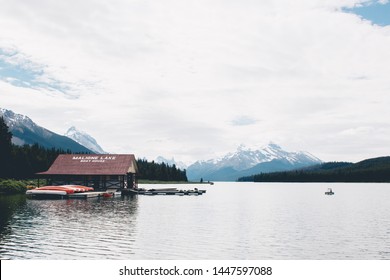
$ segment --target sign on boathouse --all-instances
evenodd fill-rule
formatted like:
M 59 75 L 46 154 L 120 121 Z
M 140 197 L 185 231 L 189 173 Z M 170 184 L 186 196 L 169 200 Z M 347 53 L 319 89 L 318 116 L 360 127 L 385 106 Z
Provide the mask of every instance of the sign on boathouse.
M 104 162 L 108 160 L 115 160 L 116 158 L 116 156 L 73 156 L 72 160 L 77 160 L 81 162 Z

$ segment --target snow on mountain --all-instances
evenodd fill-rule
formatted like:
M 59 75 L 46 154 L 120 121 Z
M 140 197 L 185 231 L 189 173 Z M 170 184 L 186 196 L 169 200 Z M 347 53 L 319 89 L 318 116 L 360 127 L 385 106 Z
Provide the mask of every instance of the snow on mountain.
M 95 153 L 100 154 L 104 154 L 106 153 L 97 142 L 94 138 L 85 132 L 77 129 L 76 127 L 72 126 L 65 134 L 65 136 L 70 138 L 72 139 L 81 145 L 88 148 L 89 149 Z
M 6 123 L 13 135 L 12 142 L 16 145 L 32 144 L 30 134 L 39 135 L 44 138 L 50 138 L 52 135 L 54 133 L 39 126 L 35 123 L 28 117 L 24 115 L 14 113 L 13 111 L 5 109 L 0 109 L 0 114 L 4 119 Z
M 65 151 L 70 150 L 74 152 L 92 152 L 91 150 L 76 142 L 68 137 L 57 134 L 45 128 L 38 125 L 34 122 L 28 117 L 24 115 L 18 114 L 10 110 L 0 108 L 0 114 L 4 119 L 9 129 L 12 134 L 12 143 L 16 145 L 30 145 L 37 144 L 43 147 L 48 148 L 54 148 L 61 149 Z
M 187 174 L 189 180 L 198 180 L 202 178 L 206 180 L 225 180 L 229 181 L 238 179 L 238 177 L 251 175 L 257 172 L 267 172 L 287 170 L 321 163 L 321 160 L 306 152 L 289 152 L 284 150 L 279 146 L 273 143 L 259 149 L 254 149 L 248 148 L 241 144 L 234 153 L 229 153 L 222 157 L 216 159 L 212 159 L 204 161 L 198 161 L 188 167 Z
M 180 161 L 177 162 L 174 158 L 170 159 L 167 159 L 161 156 L 158 156 L 155 160 L 156 163 L 165 163 L 170 166 L 172 166 L 174 165 L 179 169 L 183 170 L 187 168 L 186 164 Z
M 4 116 L 3 117 L 9 129 L 13 134 L 12 142 L 17 145 L 29 144 L 27 140 L 17 136 L 20 134 L 22 134 L 26 131 L 29 131 L 33 133 L 39 134 L 45 137 L 50 137 L 50 132 L 35 124 L 29 117 L 19 114 L 14 113 L 13 111 L 0 108 L 0 116 Z
M 281 160 L 282 159 L 287 161 L 291 163 L 306 161 L 312 162 L 312 161 L 320 163 L 321 160 L 310 154 L 306 152 L 290 152 L 284 151 L 281 147 L 277 145 L 272 143 L 258 150 L 254 150 L 243 145 L 240 145 L 234 153 L 229 153 L 222 157 L 217 159 L 212 159 L 205 161 L 198 161 L 198 163 L 203 164 L 212 164 L 218 167 L 232 167 L 238 171 L 247 169 L 252 167 L 260 163 L 267 162 L 277 159 Z

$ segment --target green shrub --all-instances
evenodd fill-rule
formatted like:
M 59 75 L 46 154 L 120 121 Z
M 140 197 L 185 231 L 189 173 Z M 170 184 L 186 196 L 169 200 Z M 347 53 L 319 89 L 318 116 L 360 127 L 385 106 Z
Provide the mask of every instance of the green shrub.
M 8 179 L 4 179 L 6 180 L 0 180 L 0 193 L 11 194 L 25 193 L 27 189 L 26 186 L 26 182 Z

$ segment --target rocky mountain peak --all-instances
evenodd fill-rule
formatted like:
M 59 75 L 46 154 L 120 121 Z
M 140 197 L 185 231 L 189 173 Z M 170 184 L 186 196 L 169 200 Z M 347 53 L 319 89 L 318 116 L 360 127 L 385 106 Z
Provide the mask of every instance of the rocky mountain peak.
M 240 174 L 246 174 L 251 171 L 256 172 L 256 168 L 262 171 L 261 166 L 269 165 L 267 171 L 278 171 L 312 165 L 321 163 L 321 160 L 306 152 L 290 152 L 285 150 L 274 142 L 260 148 L 249 148 L 244 145 L 240 145 L 235 152 L 229 153 L 224 156 L 218 158 L 205 161 L 198 161 L 187 168 L 187 175 L 190 180 L 197 180 L 201 178 L 209 180 L 231 180 L 235 176 L 240 176 Z M 273 168 L 269 168 L 271 162 Z
M 65 136 L 70 138 L 80 144 L 86 147 L 92 151 L 99 154 L 103 154 L 106 153 L 93 137 L 91 136 L 87 133 L 83 131 L 79 130 L 74 126 L 73 126 L 69 128 L 65 134 Z

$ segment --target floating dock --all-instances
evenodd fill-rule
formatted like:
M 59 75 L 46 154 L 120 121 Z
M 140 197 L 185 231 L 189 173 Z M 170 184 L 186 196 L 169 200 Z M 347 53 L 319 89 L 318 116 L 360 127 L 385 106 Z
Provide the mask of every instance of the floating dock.
M 94 191 L 74 192 L 70 192 L 66 186 L 58 187 L 56 186 L 52 186 L 51 189 L 30 190 L 26 192 L 29 198 L 38 199 L 78 199 L 101 198 L 108 198 L 116 196 L 144 195 L 169 195 L 186 196 L 184 195 L 193 196 L 197 196 L 206 193 L 206 190 L 200 190 L 196 188 L 192 190 L 179 190 L 175 188 L 143 189 L 145 188 L 136 189 L 132 188 L 126 189 L 109 189 L 105 191 Z M 61 190 L 58 190 L 59 187 Z M 64 191 L 67 190 L 68 192 Z
M 89 192 L 79 193 L 69 194 L 68 197 L 70 199 L 84 199 L 100 197 L 111 197 L 116 194 L 114 193 L 113 193 L 93 191 L 94 192 Z M 120 196 L 120 193 L 119 194 Z
M 194 190 L 178 190 L 175 188 L 165 188 L 163 189 L 122 189 L 121 191 L 122 195 L 175 195 L 179 196 L 190 195 L 195 195 L 193 196 L 200 195 L 206 193 L 206 190 L 199 190 L 195 188 Z
M 64 194 L 27 194 L 29 198 L 36 199 L 80 199 L 99 198 L 103 198 L 117 196 L 122 194 L 119 192 L 113 193 L 115 192 L 95 191 L 91 191 L 89 192 L 77 193 L 62 195 Z

